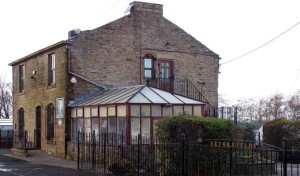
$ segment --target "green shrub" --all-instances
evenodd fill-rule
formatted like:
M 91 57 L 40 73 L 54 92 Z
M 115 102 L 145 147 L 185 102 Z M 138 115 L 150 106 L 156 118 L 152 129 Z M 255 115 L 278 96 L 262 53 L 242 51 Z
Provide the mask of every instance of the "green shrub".
M 233 139 L 236 128 L 234 124 L 230 121 L 221 119 L 204 117 L 196 117 L 184 114 L 173 117 L 170 117 L 159 122 L 156 132 L 156 137 L 162 142 L 164 142 L 168 145 L 163 145 L 159 147 L 159 159 L 162 163 L 162 175 L 174 175 L 178 174 L 178 168 L 182 168 L 182 160 L 183 158 L 182 153 L 184 153 L 188 150 L 185 157 L 189 159 L 189 173 L 197 173 L 201 171 L 201 173 L 209 173 L 210 170 L 213 170 L 215 174 L 220 173 L 224 173 L 226 168 L 225 163 L 227 153 L 219 149 L 211 150 L 207 150 L 208 146 L 204 146 L 200 147 L 200 145 L 194 143 L 200 142 L 199 139 L 203 140 L 214 139 Z M 182 146 L 182 134 L 184 134 L 188 147 L 186 148 Z M 212 166 L 209 168 L 206 166 Z
M 300 121 L 291 121 L 286 119 L 280 118 L 282 119 L 276 119 L 265 124 L 263 130 L 263 142 L 266 143 L 282 148 L 283 146 L 283 141 L 285 138 L 288 142 L 292 143 L 298 139 L 298 134 L 300 134 Z
M 255 141 L 255 135 L 254 131 L 255 127 L 253 124 L 247 123 L 246 122 L 245 127 L 243 130 L 242 137 L 243 140 L 254 141 Z
M 175 142 L 179 142 L 183 133 L 189 142 L 194 142 L 201 138 L 202 140 L 213 139 L 231 139 L 235 138 L 234 133 L 235 129 L 235 125 L 231 122 L 227 120 L 215 118 L 201 117 L 196 117 L 185 114 L 167 118 L 165 120 L 158 122 L 157 126 L 156 135 L 157 138 L 162 141 Z
M 133 165 L 131 161 L 127 159 L 122 159 L 118 160 L 112 163 L 108 168 L 108 170 L 114 174 L 115 175 L 124 176 L 122 175 L 127 175 L 131 173 L 133 168 L 132 168 L 133 166 L 131 165 Z

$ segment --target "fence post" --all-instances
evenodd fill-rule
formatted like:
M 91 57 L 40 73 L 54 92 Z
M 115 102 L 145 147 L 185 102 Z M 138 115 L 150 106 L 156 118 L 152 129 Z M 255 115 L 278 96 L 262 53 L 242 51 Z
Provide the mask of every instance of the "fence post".
M 182 145 L 181 146 L 181 151 L 182 153 L 181 152 L 182 158 L 182 176 L 185 176 L 185 134 L 181 134 Z
M 286 145 L 286 140 L 284 137 L 283 142 L 283 152 L 282 156 L 283 164 L 283 176 L 287 176 L 287 163 L 286 150 L 287 152 Z
M 1 149 L 2 136 L 2 132 L 0 128 L 0 147 Z
M 37 141 L 36 143 L 37 139 L 36 134 L 36 129 L 34 129 L 34 142 L 33 147 L 36 148 L 36 145 Z
M 78 131 L 77 136 L 77 169 L 79 169 L 80 155 L 80 131 Z
M 123 142 L 124 136 L 123 137 L 124 134 L 122 129 L 121 142 L 121 158 L 123 161 L 124 155 L 124 150 L 123 152 L 124 148 L 123 149 L 124 145 L 123 147 L 124 143 L 123 145 L 124 140 Z
M 107 136 L 106 137 L 107 133 L 104 133 L 104 147 L 103 151 L 104 155 L 104 174 L 106 174 L 106 142 L 107 138 L 106 140 Z
M 95 150 L 95 145 L 96 147 L 95 142 L 95 132 L 93 129 L 92 136 L 92 168 L 94 171 L 95 167 L 95 155 L 96 157 Z
M 6 143 L 6 149 L 8 149 L 9 137 L 9 130 L 7 130 Z M 0 134 L 1 136 L 1 132 Z
M 25 130 L 24 133 L 24 150 L 26 153 L 27 140 L 27 136 L 28 138 L 27 134 L 27 130 Z
M 229 175 L 231 176 L 232 172 L 232 161 L 233 163 L 232 158 L 232 140 L 230 140 L 230 159 L 229 163 L 230 161 L 229 171 Z
M 138 157 L 138 161 L 137 166 L 138 166 L 137 170 L 138 176 L 139 176 L 139 170 L 140 166 L 139 168 L 140 164 L 140 146 L 141 142 L 140 144 L 141 136 L 141 134 L 138 134 L 138 152 L 137 150 Z

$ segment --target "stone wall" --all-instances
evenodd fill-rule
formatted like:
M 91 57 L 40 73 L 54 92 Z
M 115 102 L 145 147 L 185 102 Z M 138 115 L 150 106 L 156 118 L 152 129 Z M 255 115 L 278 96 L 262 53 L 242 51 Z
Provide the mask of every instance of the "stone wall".
M 82 32 L 76 37 L 72 43 L 71 52 L 71 70 L 76 73 L 105 87 L 115 87 L 145 84 L 145 80 L 143 76 L 143 57 L 147 54 L 151 54 L 158 59 L 162 58 L 174 60 L 174 73 L 177 78 L 187 78 L 193 81 L 200 90 L 199 81 L 206 83 L 203 88 L 205 96 L 213 106 L 217 106 L 218 72 L 219 57 L 209 49 L 183 30 L 162 16 L 162 6 L 157 4 L 150 4 L 138 2 L 132 2 L 133 7 L 130 14 L 96 29 Z M 87 85 L 78 84 L 74 86 L 75 97 L 85 93 Z
M 13 66 L 13 113 L 14 123 L 16 127 L 15 130 L 18 130 L 18 111 L 20 108 L 24 108 L 25 116 L 25 124 L 24 129 L 28 131 L 28 139 L 31 144 L 35 145 L 36 143 L 34 136 L 34 131 L 36 128 L 36 107 L 41 106 L 41 149 L 54 155 L 63 157 L 65 154 L 65 140 L 66 132 L 65 128 L 66 118 L 62 119 L 62 125 L 59 126 L 56 117 L 54 123 L 54 140 L 48 141 L 46 139 L 46 117 L 47 113 L 46 106 L 51 103 L 55 106 L 56 104 L 56 98 L 64 98 L 65 102 L 64 108 L 66 113 L 67 100 L 66 83 L 68 78 L 66 70 L 67 64 L 65 45 L 61 45 L 27 59 Z M 55 70 L 56 76 L 56 82 L 52 85 L 48 85 L 48 55 L 55 52 L 56 60 L 56 66 Z M 25 70 L 24 91 L 19 93 L 19 65 L 25 65 Z M 34 70 L 37 74 L 32 74 Z

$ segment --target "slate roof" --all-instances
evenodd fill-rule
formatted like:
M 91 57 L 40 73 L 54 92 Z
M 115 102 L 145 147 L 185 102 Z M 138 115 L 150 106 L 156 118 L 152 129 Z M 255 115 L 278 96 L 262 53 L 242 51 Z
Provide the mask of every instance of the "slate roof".
M 71 104 L 69 104 L 69 107 L 73 107 L 92 106 L 110 104 L 138 103 L 141 104 L 145 103 L 146 104 L 205 104 L 205 103 L 198 101 L 185 97 L 168 92 L 144 85 L 138 85 L 136 86 L 131 86 L 127 87 L 115 88 L 103 90 L 99 90 L 87 95 L 83 96 L 76 100 Z

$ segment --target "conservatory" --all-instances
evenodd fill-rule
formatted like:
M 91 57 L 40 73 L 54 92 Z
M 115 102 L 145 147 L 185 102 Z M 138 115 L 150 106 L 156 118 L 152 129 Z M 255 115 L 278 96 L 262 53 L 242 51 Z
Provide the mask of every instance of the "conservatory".
M 205 108 L 205 103 L 185 97 L 144 85 L 140 85 L 136 86 L 124 87 L 96 91 L 88 95 L 86 95 L 78 99 L 71 104 L 69 104 L 71 111 L 70 115 L 71 117 L 71 140 L 76 142 L 78 132 L 89 134 L 87 133 L 104 134 L 111 134 L 122 135 L 129 137 L 140 135 L 145 138 L 148 138 L 152 140 L 155 138 L 156 123 L 165 118 L 184 113 L 196 116 L 202 116 Z

